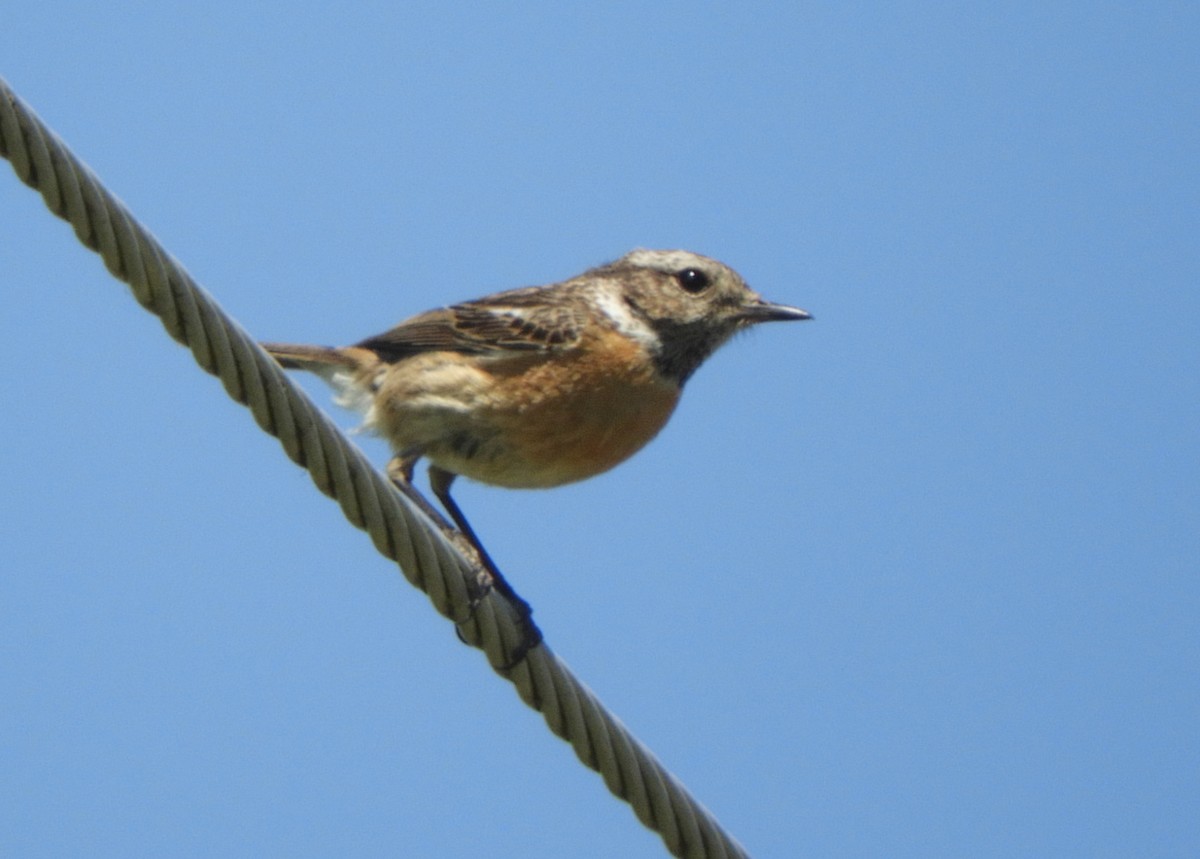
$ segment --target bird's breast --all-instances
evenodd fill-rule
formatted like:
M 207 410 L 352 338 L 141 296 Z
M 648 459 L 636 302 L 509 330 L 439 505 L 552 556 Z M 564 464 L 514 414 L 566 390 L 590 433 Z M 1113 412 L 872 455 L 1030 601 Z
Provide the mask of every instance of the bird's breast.
M 603 472 L 625 460 L 652 439 L 666 423 L 679 398 L 679 386 L 661 377 L 643 346 L 611 331 L 583 338 L 578 346 L 565 351 L 478 357 L 436 352 L 394 366 L 377 393 L 378 430 L 390 439 L 396 450 L 419 450 L 439 467 L 485 483 L 515 488 L 550 487 L 580 480 Z

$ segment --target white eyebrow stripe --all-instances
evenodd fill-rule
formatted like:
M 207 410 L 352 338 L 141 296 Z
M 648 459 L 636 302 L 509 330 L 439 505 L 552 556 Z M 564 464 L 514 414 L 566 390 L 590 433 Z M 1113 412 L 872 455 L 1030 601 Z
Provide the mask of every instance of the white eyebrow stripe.
M 635 266 L 648 268 L 668 273 L 676 272 L 689 267 L 704 269 L 707 262 L 712 262 L 707 258 L 689 251 L 679 250 L 668 250 L 634 249 L 623 258 Z
M 635 315 L 619 294 L 618 288 L 612 286 L 597 291 L 595 297 L 597 306 L 613 323 L 619 332 L 644 345 L 656 354 L 661 349 L 661 339 L 651 326 L 644 320 Z

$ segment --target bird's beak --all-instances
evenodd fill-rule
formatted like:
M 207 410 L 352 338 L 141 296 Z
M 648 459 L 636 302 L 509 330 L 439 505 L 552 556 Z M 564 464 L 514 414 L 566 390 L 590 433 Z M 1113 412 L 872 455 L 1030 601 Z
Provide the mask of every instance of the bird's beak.
M 739 316 L 746 321 L 752 323 L 771 321 L 798 321 L 809 320 L 813 318 L 809 312 L 799 308 L 785 305 L 769 303 L 760 299 L 757 303 L 748 305 L 741 310 Z

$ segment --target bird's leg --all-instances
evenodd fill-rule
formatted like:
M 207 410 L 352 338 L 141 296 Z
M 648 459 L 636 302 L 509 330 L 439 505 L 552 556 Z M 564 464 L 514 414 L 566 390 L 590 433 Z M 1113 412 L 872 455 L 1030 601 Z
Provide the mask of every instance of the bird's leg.
M 432 491 L 449 514 L 461 534 L 472 546 L 492 580 L 492 586 L 511 603 L 516 610 L 525 628 L 525 637 L 517 657 L 513 660 L 513 664 L 520 661 L 528 650 L 540 643 L 543 635 L 532 620 L 532 608 L 510 585 L 490 557 L 459 507 L 450 494 L 450 488 L 457 475 L 430 464 L 429 474 Z
M 402 453 L 395 456 L 390 460 L 386 468 L 386 473 L 393 484 L 427 516 L 431 519 L 442 532 L 452 539 L 457 532 L 445 518 L 412 484 L 412 478 L 415 465 L 421 454 Z
M 435 494 L 455 521 L 453 526 L 445 518 L 411 483 L 415 464 L 421 455 L 419 451 L 398 454 L 387 464 L 387 474 L 394 485 L 426 515 L 430 518 L 449 540 L 476 557 L 477 579 L 475 583 L 477 590 L 471 596 L 471 614 L 490 588 L 494 587 L 518 610 L 524 630 L 523 640 L 507 667 L 512 667 L 519 663 L 528 651 L 542 640 L 541 632 L 531 620 L 532 609 L 508 584 L 477 538 L 462 512 L 449 494 L 449 488 L 456 475 L 432 466 L 430 470 L 431 485 Z M 459 639 L 466 641 L 459 628 Z
M 445 518 L 412 484 L 413 469 L 421 453 L 397 454 L 388 464 L 387 473 L 392 483 L 430 519 L 449 541 L 457 546 L 460 552 L 465 551 L 468 557 L 472 554 L 476 555 L 476 578 L 471 593 L 471 613 L 492 586 L 492 574 L 484 555 L 478 551 L 473 541 L 448 522 Z

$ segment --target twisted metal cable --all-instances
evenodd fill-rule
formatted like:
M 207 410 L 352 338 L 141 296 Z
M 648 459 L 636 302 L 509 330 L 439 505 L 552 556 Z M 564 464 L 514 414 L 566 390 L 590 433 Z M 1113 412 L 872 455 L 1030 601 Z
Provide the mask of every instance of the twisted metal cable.
M 231 320 L 101 183 L 0 79 L 0 151 L 23 182 L 40 192 L 49 210 L 72 225 L 80 242 L 100 255 L 111 273 L 130 286 L 138 303 L 159 317 L 169 335 L 189 348 L 200 367 L 220 379 L 230 397 L 248 407 L 261 428 L 279 439 L 289 458 L 308 470 L 317 489 L 336 500 L 349 522 L 368 533 L 379 553 L 398 563 L 405 578 L 428 595 L 436 610 L 448 618 L 470 618 L 460 626 L 467 643 L 482 649 L 495 671 L 513 683 L 524 702 L 542 713 L 550 730 L 570 743 L 581 761 L 601 774 L 609 791 L 629 803 L 642 824 L 659 833 L 672 855 L 694 859 L 747 856 L 744 850 L 563 664 L 543 642 L 513 666 L 510 657 L 521 646 L 522 628 L 514 609 L 492 592 L 471 611 L 471 587 L 476 570 L 451 542 L 377 471 L 257 344 Z

